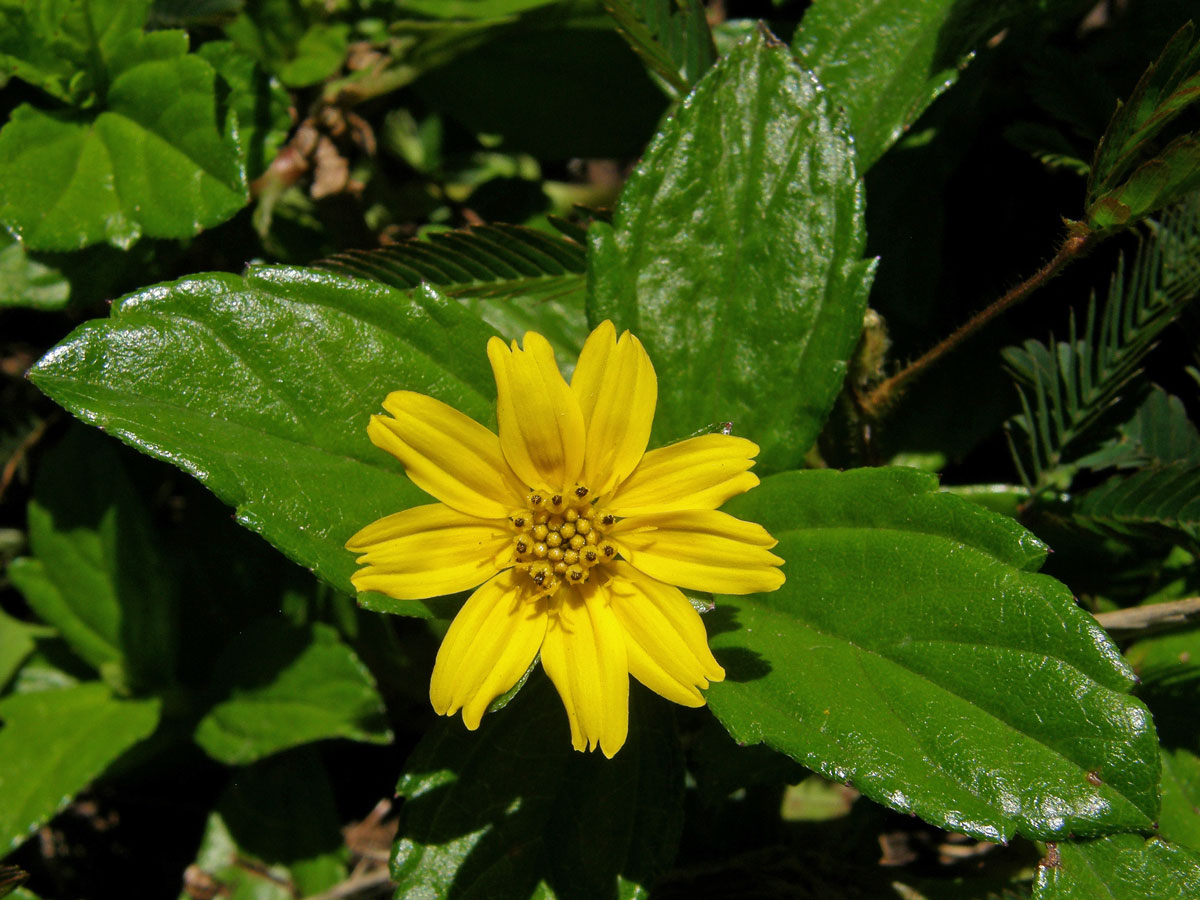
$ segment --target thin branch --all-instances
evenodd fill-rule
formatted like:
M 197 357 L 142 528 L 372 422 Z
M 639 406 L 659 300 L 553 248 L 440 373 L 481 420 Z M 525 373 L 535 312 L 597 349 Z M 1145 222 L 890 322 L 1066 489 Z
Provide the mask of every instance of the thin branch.
M 1090 251 L 1094 243 L 1095 233 L 1076 223 L 1052 259 L 1033 275 L 1004 294 L 1001 298 L 982 310 L 916 360 L 878 385 L 858 401 L 862 410 L 870 418 L 878 418 L 896 403 L 913 380 L 980 330 L 994 319 L 1022 301 L 1055 277 L 1071 262 Z
M 1108 631 L 1131 632 L 1154 630 L 1162 628 L 1200 623 L 1200 596 L 1177 601 L 1147 605 L 1101 613 L 1094 616 L 1098 623 Z

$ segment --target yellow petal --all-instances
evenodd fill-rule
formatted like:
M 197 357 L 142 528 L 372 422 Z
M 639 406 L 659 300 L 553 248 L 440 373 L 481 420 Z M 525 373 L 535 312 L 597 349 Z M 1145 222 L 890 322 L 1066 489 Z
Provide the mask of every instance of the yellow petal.
M 500 440 L 506 460 L 518 477 L 529 486 L 559 490 L 568 488 L 576 481 L 581 470 L 585 448 L 584 422 L 578 403 L 558 369 L 549 343 L 536 332 L 526 332 L 523 351 L 514 340 L 511 350 L 498 338 L 491 338 L 487 348 L 497 385 L 497 412 Z
M 710 510 L 693 510 L 629 517 L 621 520 L 609 533 L 625 559 L 642 572 L 662 582 L 696 590 L 718 593 L 743 594 L 776 590 L 784 581 L 784 574 L 776 567 L 784 561 L 768 551 L 777 543 L 760 525 L 742 521 L 722 512 Z
M 756 486 L 760 480 L 750 471 L 759 447 L 747 439 L 720 434 L 709 434 L 688 439 L 646 453 L 638 466 L 605 504 L 605 511 L 622 516 L 692 509 L 715 509 L 732 497 Z
M 644 454 L 650 433 L 657 399 L 657 381 L 653 367 L 641 343 L 627 331 L 617 341 L 611 321 L 605 321 L 593 331 L 584 345 L 571 381 L 571 388 L 579 403 L 586 426 L 586 448 L 582 481 L 592 490 L 592 496 L 605 496 L 636 467 Z
M 598 745 L 610 759 L 625 742 L 628 730 L 628 673 L 625 641 L 620 625 L 607 600 L 607 592 L 600 584 L 590 583 L 581 587 L 560 589 L 558 596 L 563 598 L 558 614 L 551 617 L 541 652 L 542 665 L 558 691 L 568 715 L 575 750 L 593 749 Z
M 481 717 L 492 700 L 513 686 L 533 661 L 546 633 L 547 617 L 544 602 L 530 602 L 524 598 L 529 584 L 524 572 L 509 570 L 497 575 L 473 593 L 456 616 L 439 648 L 430 685 L 430 701 L 438 715 L 452 715 L 461 708 L 464 724 L 473 730 L 479 727 Z
M 440 503 L 416 507 L 385 517 L 363 528 L 346 543 L 347 549 L 362 554 L 357 561 L 362 568 L 350 579 L 357 589 L 378 591 L 398 599 L 421 599 L 459 592 L 478 585 L 496 573 L 495 557 L 511 543 L 512 536 L 504 520 L 487 520 L 465 515 Z
M 375 444 L 398 458 L 404 465 L 409 478 L 419 487 L 447 505 L 467 514 L 487 518 L 501 518 L 523 504 L 527 489 L 519 483 L 505 462 L 496 436 L 486 428 L 444 403 L 428 396 L 408 391 L 398 391 L 388 395 L 382 406 L 391 416 L 373 416 L 367 432 Z
M 705 700 L 699 689 L 708 687 L 710 681 L 722 681 L 726 675 L 709 650 L 705 628 L 697 611 L 678 589 L 645 576 L 627 563 L 617 562 L 613 568 L 614 576 L 609 583 L 612 609 L 624 632 L 630 673 L 647 687 L 671 701 L 693 707 L 704 705 Z

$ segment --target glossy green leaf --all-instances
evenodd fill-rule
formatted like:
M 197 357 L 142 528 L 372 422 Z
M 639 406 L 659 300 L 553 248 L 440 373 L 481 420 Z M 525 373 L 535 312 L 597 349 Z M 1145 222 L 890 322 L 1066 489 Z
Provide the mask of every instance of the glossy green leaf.
M 1016 834 L 1044 838 L 1150 828 L 1157 814 L 1158 749 L 1150 716 L 1139 701 L 1126 695 L 1133 675 L 1101 628 L 1075 604 L 1067 587 L 1037 572 L 1046 548 L 1012 520 L 937 489 L 936 477 L 908 469 L 861 469 L 842 473 L 826 470 L 779 474 L 725 508 L 764 526 L 777 538 L 788 582 L 773 594 L 721 598 L 706 620 L 715 654 L 729 676 L 707 692 L 712 709 L 739 742 L 765 742 L 831 779 L 850 783 L 871 798 L 946 828 L 996 841 Z
M 266 619 L 242 630 L 226 645 L 215 665 L 211 688 L 223 697 L 203 716 L 196 729 L 195 740 L 212 757 L 228 764 L 245 764 L 312 741 L 334 738 L 383 743 L 391 740 L 382 703 L 368 670 L 332 628 L 321 624 L 299 629 L 280 619 Z
M 769 471 L 797 466 L 820 429 L 845 377 L 847 360 L 860 333 L 873 266 L 863 259 L 862 193 L 849 136 L 830 119 L 819 84 L 795 64 L 788 50 L 762 31 L 733 50 L 712 69 L 664 127 L 625 186 L 613 225 L 594 224 L 589 265 L 589 317 L 594 324 L 607 317 L 638 335 L 648 350 L 658 373 L 659 402 L 654 429 L 659 443 L 679 439 L 714 423 L 733 421 L 735 431 L 760 445 L 759 467 Z
M 492 330 L 457 304 L 427 287 L 407 292 L 300 268 L 253 268 L 244 276 L 208 275 L 148 289 L 114 303 L 110 320 L 87 322 L 33 367 L 33 382 L 64 407 L 148 453 L 191 472 L 238 511 L 239 520 L 341 590 L 353 594 L 354 557 L 342 546 L 353 533 L 380 517 L 430 500 L 404 477 L 399 462 L 370 443 L 365 428 L 387 394 L 400 388 L 431 394 L 489 426 L 493 424 L 494 383 L 484 348 Z M 419 601 L 392 602 L 391 611 L 428 616 L 430 607 Z
M 1164 748 L 1162 752 L 1162 778 L 1161 785 L 1162 805 L 1158 831 L 1163 838 L 1200 854 L 1200 758 L 1197 753 L 1184 749 L 1168 750 Z
M 343 843 L 329 775 L 315 751 L 298 750 L 267 759 L 239 771 L 210 814 L 195 865 L 204 876 L 223 886 L 222 895 L 244 900 L 287 900 L 319 894 L 345 878 L 346 868 L 341 858 Z M 186 890 L 180 900 L 195 900 Z
M 43 461 L 28 512 L 29 540 L 35 558 L 15 561 L 11 569 L 12 579 L 40 618 L 54 627 L 82 658 L 116 686 L 141 690 L 164 687 L 173 679 L 175 646 L 174 589 L 157 551 L 147 511 L 131 486 L 113 442 L 79 428 L 51 451 Z
M 0 797 L 0 856 L 24 840 L 98 776 L 123 753 L 151 733 L 158 722 L 159 704 L 158 700 L 119 700 L 103 685 L 93 682 L 67 688 L 12 695 L 0 701 Z
M 703 4 L 694 0 L 602 0 L 605 9 L 616 23 L 617 29 L 653 72 L 663 79 L 676 99 L 683 97 L 715 61 L 716 53 Z
M 102 112 L 49 113 L 27 104 L 18 107 L 0 133 L 0 220 L 31 249 L 72 250 L 103 241 L 125 248 L 144 235 L 182 239 L 227 219 L 248 202 L 245 175 L 234 140 L 223 133 L 216 120 L 215 74 L 210 64 L 196 55 L 176 55 L 170 58 L 150 58 L 126 67 L 110 84 Z
M 1157 838 L 1144 839 L 1136 835 L 1122 834 L 1091 841 L 1057 844 L 1059 865 L 1039 867 L 1032 900 L 1191 900 L 1200 894 L 1200 855 Z
M 504 710 L 488 715 L 477 733 L 467 732 L 458 718 L 439 722 L 424 738 L 408 762 L 396 790 L 405 798 L 391 867 L 398 898 L 419 896 L 431 900 L 554 900 L 608 900 L 643 897 L 651 881 L 672 863 L 682 824 L 683 770 L 673 718 L 660 699 L 636 688 L 631 696 L 629 741 L 613 759 L 573 751 L 564 710 L 549 681 L 538 673 Z
M 861 170 L 866 171 L 911 126 L 934 99 L 951 86 L 983 41 L 993 33 L 1014 4 L 988 0 L 822 0 L 807 10 L 793 41 L 793 50 L 829 91 L 835 104 L 846 110 Z
M 70 298 L 71 286 L 64 274 L 56 268 L 31 258 L 20 244 L 4 234 L 0 234 L 0 307 L 22 307 L 47 311 L 57 310 L 66 306 Z

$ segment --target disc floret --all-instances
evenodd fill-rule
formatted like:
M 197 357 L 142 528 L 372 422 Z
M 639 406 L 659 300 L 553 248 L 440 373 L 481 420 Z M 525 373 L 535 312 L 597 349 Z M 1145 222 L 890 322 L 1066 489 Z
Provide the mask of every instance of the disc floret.
M 605 538 L 605 528 L 615 524 L 617 518 L 597 511 L 591 490 L 586 485 L 576 484 L 570 490 L 558 491 L 532 489 L 526 497 L 527 506 L 510 514 L 508 521 L 515 532 L 512 545 L 512 565 L 528 574 L 537 589 L 530 598 L 534 600 L 552 597 L 563 585 L 581 585 L 587 582 L 596 566 L 615 560 L 617 556 L 615 544 Z

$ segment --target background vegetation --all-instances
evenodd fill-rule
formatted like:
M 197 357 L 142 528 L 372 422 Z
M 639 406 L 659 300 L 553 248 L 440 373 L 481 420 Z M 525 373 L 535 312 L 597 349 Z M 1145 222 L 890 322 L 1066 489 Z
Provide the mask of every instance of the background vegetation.
M 1192 898 L 1200 896 L 1200 640 L 1195 559 L 1200 539 L 1199 321 L 1190 305 L 1200 287 L 1200 51 L 1187 0 L 783 0 L 563 0 L 0 0 L 0 224 L 0 855 L 0 891 L 18 897 L 443 898 Z M 384 394 L 402 387 L 433 394 L 489 424 L 495 418 L 485 338 L 540 330 L 568 364 L 592 325 L 607 317 L 642 337 L 659 372 L 660 404 L 652 446 L 729 423 L 761 446 L 762 486 L 729 507 L 779 536 L 789 582 L 771 596 L 696 598 L 727 678 L 699 711 L 676 708 L 634 684 L 629 744 L 611 761 L 571 751 L 561 706 L 538 668 L 474 733 L 433 715 L 426 696 L 433 655 L 461 596 L 419 603 L 351 593 L 345 538 L 372 519 L 424 501 L 364 431 Z

